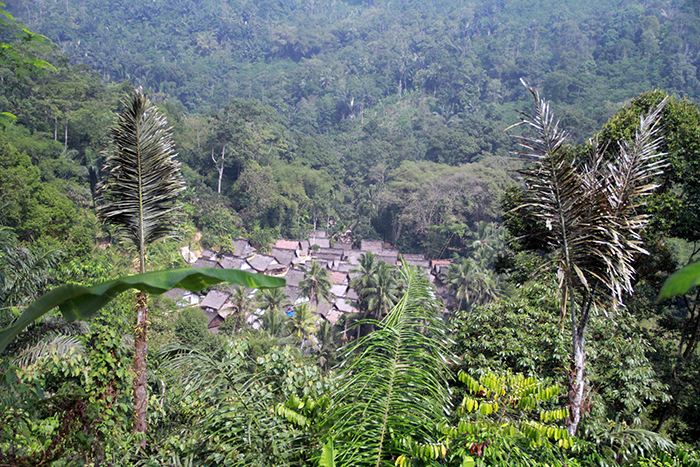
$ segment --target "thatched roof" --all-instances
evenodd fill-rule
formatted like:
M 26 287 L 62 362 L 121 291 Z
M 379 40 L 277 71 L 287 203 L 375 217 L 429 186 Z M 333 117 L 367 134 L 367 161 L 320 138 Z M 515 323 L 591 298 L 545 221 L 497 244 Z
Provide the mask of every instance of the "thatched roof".
M 271 256 L 261 255 L 255 255 L 255 256 L 247 260 L 248 263 L 252 268 L 258 272 L 264 272 L 268 267 L 274 260 Z
M 361 242 L 361 246 L 360 250 L 363 252 L 370 251 L 378 255 L 383 249 L 383 242 L 380 240 L 366 240 L 362 239 Z
M 199 268 L 222 268 L 222 266 L 216 261 L 203 258 L 200 258 L 192 264 L 192 267 Z
M 289 269 L 287 273 L 284 277 L 288 286 L 298 286 L 299 282 L 304 279 L 304 274 L 302 271 L 294 269 Z
M 294 251 L 300 248 L 300 240 L 278 239 L 275 245 L 276 250 L 277 249 L 290 250 Z
M 204 308 L 208 308 L 217 311 L 223 308 L 230 295 L 228 292 L 219 290 L 211 290 L 206 296 L 202 302 L 201 302 L 200 306 Z
M 289 249 L 284 249 L 276 247 L 272 249 L 271 254 L 279 263 L 287 267 L 291 265 L 293 260 L 295 256 L 295 250 Z

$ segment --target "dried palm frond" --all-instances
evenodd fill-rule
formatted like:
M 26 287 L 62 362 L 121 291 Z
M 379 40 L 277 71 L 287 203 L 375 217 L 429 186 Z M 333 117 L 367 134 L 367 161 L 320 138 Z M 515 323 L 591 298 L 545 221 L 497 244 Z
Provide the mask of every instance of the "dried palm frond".
M 141 273 L 145 272 L 145 245 L 171 234 L 176 224 L 176 199 L 185 187 L 173 141 L 165 117 L 161 116 L 139 88 L 129 100 L 124 102 L 125 110 L 120 114 L 112 131 L 114 149 L 108 153 L 105 165 L 107 175 L 98 188 L 97 212 L 101 218 L 114 225 L 132 241 L 138 249 L 141 257 Z

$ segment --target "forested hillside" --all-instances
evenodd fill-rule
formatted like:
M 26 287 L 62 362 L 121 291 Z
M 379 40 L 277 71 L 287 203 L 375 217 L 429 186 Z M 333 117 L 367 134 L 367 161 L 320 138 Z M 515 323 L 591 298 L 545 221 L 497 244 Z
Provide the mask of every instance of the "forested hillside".
M 700 111 L 700 3 L 688 0 L 610 1 L 491 0 L 430 2 L 413 0 L 107 1 L 5 0 L 0 32 L 0 329 L 10 325 L 41 295 L 64 284 L 90 285 L 145 270 L 199 266 L 218 267 L 237 280 L 216 285 L 198 276 L 204 291 L 163 296 L 155 285 L 135 304 L 132 293 L 121 294 L 91 320 L 68 322 L 55 310 L 10 341 L 0 360 L 0 465 L 449 465 L 700 466 L 700 315 L 697 291 L 657 302 L 660 287 L 673 271 L 698 258 L 700 234 Z M 177 228 L 165 237 L 134 244 L 104 212 L 120 213 L 117 172 L 126 164 L 119 160 L 116 115 L 123 115 L 139 86 L 168 123 L 180 165 L 173 165 L 178 203 L 165 207 Z M 287 288 L 259 289 L 234 274 L 250 270 L 286 278 Z M 148 414 L 135 424 L 134 373 L 148 389 Z M 149 326 L 148 370 L 129 361 L 144 338 Z M 137 309 L 150 313 L 134 332 Z

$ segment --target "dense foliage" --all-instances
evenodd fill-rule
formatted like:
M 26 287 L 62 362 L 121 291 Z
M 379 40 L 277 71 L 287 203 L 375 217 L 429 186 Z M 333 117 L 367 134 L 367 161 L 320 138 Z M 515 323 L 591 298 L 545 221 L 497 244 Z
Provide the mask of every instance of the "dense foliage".
M 107 167 L 116 167 L 107 151 L 120 102 L 139 85 L 168 120 L 185 183 L 176 237 L 144 245 L 141 260 L 152 269 L 186 267 L 183 253 L 206 249 L 231 254 L 232 238 L 246 237 L 263 252 L 278 238 L 306 238 L 314 229 L 325 229 L 334 240 L 382 239 L 401 251 L 449 261 L 427 278 L 366 253 L 351 270 L 356 312 L 345 314 L 333 325 L 314 312 L 332 294 L 328 271 L 316 262 L 305 266 L 299 285 L 303 304 L 287 315 L 289 300 L 283 289 L 232 289 L 230 316 L 214 335 L 200 307 L 186 307 L 162 296 L 149 298 L 148 432 L 133 433 L 134 324 L 136 317 L 131 294 L 120 296 L 89 321 L 68 323 L 57 313 L 47 313 L 10 343 L 0 360 L 0 465 L 182 465 L 617 466 L 699 466 L 700 302 L 696 291 L 656 303 L 664 278 L 698 254 L 700 112 L 694 102 L 700 98 L 700 7 L 693 1 L 560 2 L 520 0 L 457 2 L 327 0 L 134 2 L 11 0 L 0 12 L 0 328 L 7 328 L 37 298 L 63 284 L 89 285 L 135 272 L 140 252 L 95 214 Z M 564 255 L 541 204 L 519 186 L 524 162 L 511 155 L 517 146 L 504 130 L 532 108 L 523 77 L 551 101 L 551 112 L 569 132 L 557 160 L 574 182 L 592 182 L 575 174 L 620 168 L 620 141 L 633 141 L 641 118 L 670 95 L 660 113 L 660 147 L 670 163 L 647 174 L 658 189 L 628 217 L 651 215 L 649 226 L 636 238 L 607 240 L 648 250 L 649 256 L 617 250 L 633 274 L 612 294 L 627 305 L 617 309 L 598 291 L 615 286 L 602 264 L 569 271 L 569 289 L 546 266 Z M 587 322 L 581 423 L 574 437 L 567 430 L 572 333 L 562 300 L 596 303 Z M 574 189 L 571 198 L 588 220 L 601 213 Z M 608 183 L 592 196 L 602 203 L 616 199 Z M 600 229 L 620 230 L 620 215 L 606 215 Z M 579 255 L 603 257 L 601 243 Z

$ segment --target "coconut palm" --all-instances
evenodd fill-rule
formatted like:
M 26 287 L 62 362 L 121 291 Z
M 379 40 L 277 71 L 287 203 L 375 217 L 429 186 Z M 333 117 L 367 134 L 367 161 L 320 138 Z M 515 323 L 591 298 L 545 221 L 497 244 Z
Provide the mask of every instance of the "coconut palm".
M 284 338 L 289 335 L 288 329 L 289 318 L 283 311 L 278 308 L 274 307 L 266 310 L 262 316 L 261 320 L 262 324 L 262 327 L 269 337 L 276 339 Z
M 25 305 L 38 297 L 44 292 L 52 278 L 50 271 L 55 267 L 64 255 L 63 251 L 57 250 L 30 249 L 19 245 L 12 229 L 4 226 L 0 228 L 0 306 L 7 307 Z
M 316 261 L 312 261 L 311 267 L 307 269 L 306 267 L 300 266 L 301 271 L 304 273 L 304 279 L 299 282 L 299 286 L 302 294 L 316 303 L 320 303 L 320 299 L 322 298 L 327 301 L 329 301 L 331 284 L 329 279 L 330 275 L 329 270 L 323 267 Z
M 449 267 L 447 272 L 442 280 L 445 285 L 454 295 L 459 302 L 457 310 L 461 310 L 464 304 L 469 308 L 471 305 L 473 296 L 477 287 L 477 277 L 481 273 L 475 261 L 470 258 L 462 258 L 461 260 L 452 262 Z
M 231 294 L 230 300 L 236 312 L 235 325 L 235 331 L 238 332 L 243 328 L 245 317 L 250 313 L 250 302 L 249 297 L 250 291 L 248 288 L 240 286 L 234 286 L 232 296 Z
M 263 329 L 271 336 L 277 338 L 285 337 L 289 334 L 287 330 L 289 318 L 282 310 L 289 304 L 288 299 L 282 287 L 271 289 L 261 289 L 256 294 L 257 305 L 260 310 L 263 310 L 262 321 Z
M 523 156 L 533 160 L 533 166 L 522 171 L 526 184 L 526 213 L 546 227 L 540 231 L 553 252 L 553 259 L 547 264 L 557 269 L 562 317 L 568 315 L 572 334 L 573 360 L 570 374 L 568 431 L 574 435 L 580 421 L 584 400 L 584 370 L 586 333 L 591 311 L 614 312 L 622 302 L 623 295 L 632 293 L 633 261 L 636 254 L 649 254 L 643 249 L 640 232 L 647 225 L 648 217 L 640 212 L 640 207 L 655 188 L 653 178 L 660 174 L 666 163 L 658 152 L 657 122 L 665 101 L 640 120 L 634 140 L 630 142 L 619 142 L 619 152 L 614 160 L 606 160 L 605 152 L 593 145 L 588 155 L 582 161 L 571 157 L 565 146 L 566 134 L 554 120 L 548 105 L 535 90 L 524 83 L 535 99 L 536 109 L 534 116 L 524 115 L 520 121 L 535 131 L 535 137 L 519 136 Z
M 393 274 L 397 269 L 386 265 L 383 261 L 380 261 L 376 270 L 376 273 L 371 276 L 370 286 L 364 289 L 364 295 L 370 315 L 377 320 L 381 320 L 393 307 L 398 300 L 399 291 L 398 287 L 399 283 Z
M 135 245 L 139 255 L 139 273 L 146 273 L 146 245 L 171 234 L 176 225 L 177 199 L 185 187 L 173 141 L 165 117 L 161 116 L 139 88 L 130 97 L 123 102 L 124 110 L 117 117 L 117 122 L 111 130 L 112 148 L 107 154 L 105 164 L 106 176 L 98 188 L 97 213 L 106 222 L 114 225 L 123 236 Z M 134 432 L 145 433 L 147 426 L 146 414 L 147 406 L 146 362 L 147 346 L 147 297 L 145 291 L 137 294 L 137 321 L 135 335 Z
M 314 313 L 307 302 L 295 306 L 294 315 L 292 316 L 290 325 L 292 335 L 297 342 L 302 343 L 304 339 L 317 334 L 318 330 L 317 324 L 319 320 L 319 316 Z
M 371 287 L 373 279 L 379 266 L 376 255 L 371 252 L 367 252 L 359 257 L 359 265 L 355 268 L 351 270 L 351 273 L 356 273 L 360 275 L 351 280 L 349 285 L 353 288 L 358 296 L 356 306 L 359 312 L 356 320 L 361 320 L 367 318 L 370 310 L 367 303 L 366 296 L 366 290 Z M 361 324 L 357 322 L 357 339 L 361 334 Z
M 257 292 L 255 296 L 258 308 L 259 308 L 265 311 L 272 310 L 277 310 L 282 311 L 289 302 L 282 286 L 277 288 L 267 289 L 262 289 Z

